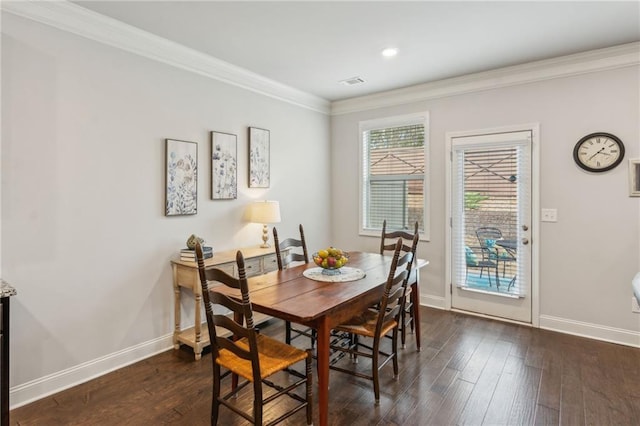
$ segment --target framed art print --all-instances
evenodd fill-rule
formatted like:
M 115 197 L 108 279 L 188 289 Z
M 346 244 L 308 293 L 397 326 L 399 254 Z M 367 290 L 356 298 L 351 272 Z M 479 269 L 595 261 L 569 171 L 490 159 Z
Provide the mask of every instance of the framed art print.
M 249 127 L 249 188 L 269 188 L 270 184 L 270 134 L 269 130 L 262 129 L 254 127 Z
M 633 197 L 640 197 L 640 159 L 630 159 L 629 162 L 629 195 Z
M 197 143 L 193 142 L 170 139 L 166 139 L 166 193 L 165 216 L 184 215 L 191 215 L 197 213 Z
M 211 198 L 214 200 L 237 199 L 237 136 L 235 135 L 221 132 L 211 131 L 211 159 L 212 163 L 211 168 Z

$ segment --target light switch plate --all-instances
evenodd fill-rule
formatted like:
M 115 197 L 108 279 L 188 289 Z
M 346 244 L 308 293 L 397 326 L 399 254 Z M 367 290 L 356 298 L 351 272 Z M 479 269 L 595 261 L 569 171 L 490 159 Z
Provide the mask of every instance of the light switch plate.
M 557 209 L 543 209 L 545 208 L 541 209 L 541 221 L 544 222 L 557 222 Z

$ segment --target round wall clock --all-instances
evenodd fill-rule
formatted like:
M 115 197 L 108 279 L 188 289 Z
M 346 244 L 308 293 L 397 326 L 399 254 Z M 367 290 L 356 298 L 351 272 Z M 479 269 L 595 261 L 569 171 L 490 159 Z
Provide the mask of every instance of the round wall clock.
M 600 132 L 587 135 L 578 141 L 574 148 L 573 157 L 577 165 L 583 169 L 590 172 L 602 172 L 610 170 L 619 165 L 622 161 L 625 153 L 625 149 L 621 140 L 612 134 Z

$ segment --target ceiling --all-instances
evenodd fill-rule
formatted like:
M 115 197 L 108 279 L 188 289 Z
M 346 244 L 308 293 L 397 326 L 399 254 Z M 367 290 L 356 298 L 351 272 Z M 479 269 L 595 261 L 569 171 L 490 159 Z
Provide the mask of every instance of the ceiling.
M 545 59 L 633 42 L 640 41 L 640 1 L 613 2 L 609 1 L 497 2 L 414 1 L 410 2 L 388 1 L 321 1 L 274 2 L 268 1 L 73 1 L 81 6 L 181 44 L 290 87 L 333 101 Z M 396 57 L 384 58 L 381 54 L 382 48 L 396 46 L 399 51 Z M 358 76 L 366 83 L 350 86 L 338 82 Z

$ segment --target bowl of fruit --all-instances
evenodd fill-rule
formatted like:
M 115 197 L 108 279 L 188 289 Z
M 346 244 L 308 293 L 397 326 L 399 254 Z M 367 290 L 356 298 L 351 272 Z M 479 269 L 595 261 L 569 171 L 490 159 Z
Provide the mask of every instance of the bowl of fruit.
M 340 249 L 334 247 L 330 247 L 325 249 L 320 250 L 312 255 L 315 264 L 322 268 L 322 273 L 328 275 L 333 275 L 341 273 L 340 270 L 348 261 L 348 254 Z

